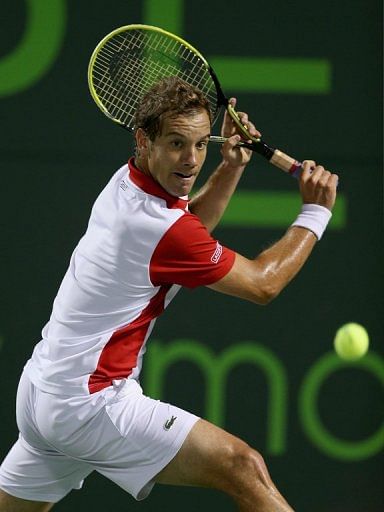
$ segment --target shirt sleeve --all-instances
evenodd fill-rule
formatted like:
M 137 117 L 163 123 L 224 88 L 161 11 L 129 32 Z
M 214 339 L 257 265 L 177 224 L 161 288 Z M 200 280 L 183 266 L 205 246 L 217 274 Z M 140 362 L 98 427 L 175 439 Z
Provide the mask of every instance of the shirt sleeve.
M 233 266 L 235 258 L 235 252 L 223 246 L 216 240 L 212 238 L 197 216 L 190 213 L 185 213 L 166 232 L 155 249 L 150 262 L 150 280 L 156 286 L 167 284 L 178 284 L 190 288 L 214 283 L 226 275 Z

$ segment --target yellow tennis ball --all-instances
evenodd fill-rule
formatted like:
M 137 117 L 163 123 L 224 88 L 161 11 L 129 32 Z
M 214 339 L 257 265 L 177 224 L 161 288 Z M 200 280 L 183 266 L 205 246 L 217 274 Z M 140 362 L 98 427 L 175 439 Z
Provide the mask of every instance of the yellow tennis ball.
M 368 349 L 369 345 L 369 337 L 365 328 L 360 324 L 351 322 L 342 326 L 337 330 L 334 341 L 334 347 L 336 352 L 339 356 L 341 358 L 348 361 L 354 361 L 364 356 Z

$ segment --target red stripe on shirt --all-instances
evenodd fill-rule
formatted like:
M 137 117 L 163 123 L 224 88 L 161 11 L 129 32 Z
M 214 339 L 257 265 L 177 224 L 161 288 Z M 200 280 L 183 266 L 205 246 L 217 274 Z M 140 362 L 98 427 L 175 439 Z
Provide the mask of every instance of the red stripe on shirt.
M 88 389 L 91 394 L 111 385 L 113 380 L 127 378 L 136 366 L 139 353 L 144 343 L 151 321 L 160 315 L 164 310 L 164 302 L 166 294 L 169 290 L 171 286 L 162 286 L 158 292 L 150 301 L 139 316 L 131 323 L 121 328 L 115 332 L 104 347 L 99 358 L 97 366 L 94 372 L 90 377 L 88 383 Z
M 156 286 L 163 285 L 168 283 L 177 284 L 191 288 L 199 286 L 206 286 L 216 282 L 225 276 L 232 268 L 235 258 L 235 252 L 223 246 L 209 234 L 206 228 L 197 216 L 188 212 L 178 219 L 166 232 L 155 249 L 150 262 L 150 280 Z

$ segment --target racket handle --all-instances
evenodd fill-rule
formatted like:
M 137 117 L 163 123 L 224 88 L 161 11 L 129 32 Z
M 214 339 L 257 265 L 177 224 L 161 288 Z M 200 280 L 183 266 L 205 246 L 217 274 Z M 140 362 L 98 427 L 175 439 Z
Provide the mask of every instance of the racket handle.
M 302 163 L 296 160 L 288 155 L 277 149 L 274 149 L 266 144 L 262 139 L 255 139 L 253 142 L 241 141 L 235 146 L 241 147 L 245 147 L 261 155 L 268 160 L 271 164 L 297 179 L 299 178 L 303 169 Z M 210 136 L 210 141 L 222 144 L 227 140 L 227 138 L 218 136 Z
M 299 177 L 302 170 L 302 164 L 298 161 L 279 150 L 269 147 L 265 142 L 259 139 L 254 142 L 239 141 L 237 145 L 239 147 L 245 147 L 254 151 L 262 155 L 272 164 L 287 173 L 296 178 Z M 227 138 L 218 136 L 211 136 L 209 141 L 222 144 L 228 139 Z
M 272 155 L 269 159 L 270 163 L 293 176 L 293 177 L 298 178 L 302 170 L 302 163 L 298 161 L 279 150 L 275 149 Z

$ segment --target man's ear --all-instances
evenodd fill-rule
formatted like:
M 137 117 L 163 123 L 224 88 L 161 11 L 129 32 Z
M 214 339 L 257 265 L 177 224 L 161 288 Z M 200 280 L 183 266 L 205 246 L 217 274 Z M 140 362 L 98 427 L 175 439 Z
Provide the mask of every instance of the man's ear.
M 147 135 L 143 129 L 142 128 L 138 128 L 135 134 L 136 146 L 139 152 L 139 153 L 144 151 L 144 152 L 148 150 L 149 143 L 149 139 Z

